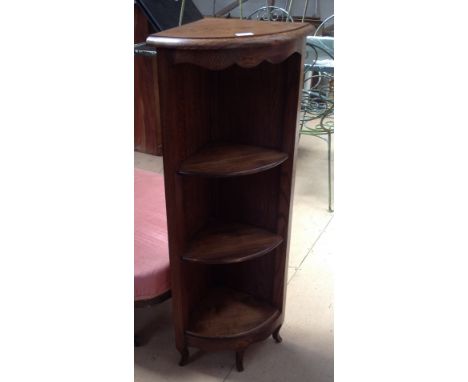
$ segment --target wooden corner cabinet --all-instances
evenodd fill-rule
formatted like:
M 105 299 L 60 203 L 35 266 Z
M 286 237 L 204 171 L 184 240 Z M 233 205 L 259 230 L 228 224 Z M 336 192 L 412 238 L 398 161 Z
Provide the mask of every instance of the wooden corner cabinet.
M 314 28 L 309 24 L 208 18 L 148 36 L 147 43 L 158 49 L 158 72 L 163 142 L 164 169 L 176 347 L 181 354 L 181 366 L 189 360 L 189 346 L 208 351 L 231 349 L 236 352 L 236 364 L 239 371 L 243 370 L 243 353 L 249 345 L 272 336 L 277 342 L 281 342 L 279 331 L 284 319 L 290 222 L 297 134 L 297 119 L 302 77 L 304 38 Z

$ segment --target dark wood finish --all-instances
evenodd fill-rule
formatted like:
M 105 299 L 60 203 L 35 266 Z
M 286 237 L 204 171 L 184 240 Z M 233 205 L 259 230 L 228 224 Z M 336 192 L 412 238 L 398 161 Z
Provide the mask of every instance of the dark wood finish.
M 226 177 L 253 174 L 264 171 L 277 166 L 282 163 L 288 158 L 287 154 L 274 150 L 259 147 L 243 145 L 220 145 L 218 144 L 204 149 L 192 156 L 182 163 L 179 173 L 189 175 L 201 175 L 211 177 Z
M 303 37 L 313 29 L 309 24 L 297 23 L 265 22 L 260 22 L 252 20 L 229 20 L 217 18 L 207 18 L 202 20 L 184 25 L 180 27 L 169 29 L 150 36 L 146 39 L 148 43 L 162 48 L 169 48 L 185 50 L 211 50 L 213 49 L 228 50 L 239 48 L 243 49 L 265 47 L 274 48 Z
M 188 359 L 187 347 L 192 346 L 207 351 L 230 349 L 237 352 L 241 367 L 243 351 L 252 343 L 263 340 L 275 334 L 276 340 L 284 318 L 286 279 L 296 144 L 298 138 L 297 119 L 302 73 L 304 38 L 313 29 L 310 25 L 251 21 L 206 19 L 151 36 L 146 41 L 158 48 L 158 71 L 161 99 L 161 118 L 163 129 L 164 166 L 173 309 L 176 345 L 184 360 Z M 254 147 L 254 151 L 249 160 L 235 158 L 242 150 L 231 148 L 240 146 Z M 265 150 L 271 150 L 282 159 L 259 162 Z M 248 31 L 253 31 L 254 36 L 235 37 L 235 33 Z M 214 155 L 208 148 L 228 144 Z
M 186 337 L 187 345 L 202 349 L 206 351 L 218 351 L 230 349 L 236 351 L 240 349 L 245 349 L 253 343 L 265 340 L 272 335 L 273 332 L 279 323 L 280 314 L 273 316 L 261 326 L 255 330 L 248 332 L 245 336 L 237 337 L 232 337 L 216 338 L 218 337 L 207 338 L 195 336 L 186 333 Z
M 188 251 L 182 258 L 187 261 L 209 264 L 226 264 L 240 262 L 256 258 L 270 252 L 281 244 L 283 240 L 280 236 L 259 228 L 240 224 L 221 224 L 217 223 L 202 231 L 190 242 Z
M 167 60 L 173 64 L 189 63 L 198 65 L 211 70 L 219 70 L 227 68 L 235 64 L 244 68 L 252 68 L 264 61 L 272 63 L 280 63 L 294 53 L 301 52 L 303 45 L 302 37 L 312 32 L 313 27 L 307 23 L 296 23 L 262 22 L 250 20 L 231 20 L 211 18 L 207 18 L 202 20 L 171 29 L 149 36 L 146 40 L 148 44 L 167 49 Z M 252 33 L 252 35 L 235 35 L 239 34 Z
M 179 366 L 184 366 L 188 363 L 189 357 L 189 351 L 187 347 L 185 347 L 180 351 L 181 355 L 181 358 L 179 362 Z
M 191 336 L 205 338 L 237 338 L 245 336 L 259 330 L 266 322 L 279 315 L 278 309 L 250 295 L 227 288 L 212 288 L 209 293 L 198 305 L 192 313 L 189 325 L 186 333 Z
M 237 371 L 241 372 L 244 370 L 243 361 L 244 353 L 244 349 L 240 350 L 239 349 L 236 353 L 236 367 Z
M 157 75 L 157 57 L 136 56 L 134 58 L 134 150 L 141 152 L 161 156 L 162 154 L 162 138 L 160 117 L 159 94 Z M 139 43 L 144 42 L 149 35 L 154 33 L 154 29 L 147 20 L 139 7 L 135 4 L 134 9 L 134 43 Z
M 272 336 L 277 343 L 281 343 L 282 342 L 282 338 L 279 333 L 280 329 L 281 329 L 281 325 L 273 332 Z

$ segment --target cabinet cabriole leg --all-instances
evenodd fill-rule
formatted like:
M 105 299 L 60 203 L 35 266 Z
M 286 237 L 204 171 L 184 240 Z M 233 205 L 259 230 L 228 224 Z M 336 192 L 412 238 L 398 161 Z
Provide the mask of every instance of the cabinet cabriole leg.
M 280 329 L 281 329 L 281 325 L 273 332 L 272 336 L 276 342 L 276 343 L 280 343 L 282 342 L 282 338 L 279 333 Z
M 189 356 L 189 352 L 187 347 L 186 347 L 181 351 L 180 350 L 181 355 L 181 358 L 179 362 L 179 366 L 185 366 L 188 362 Z
M 236 368 L 238 372 L 242 372 L 244 370 L 243 361 L 244 353 L 244 349 L 236 351 Z

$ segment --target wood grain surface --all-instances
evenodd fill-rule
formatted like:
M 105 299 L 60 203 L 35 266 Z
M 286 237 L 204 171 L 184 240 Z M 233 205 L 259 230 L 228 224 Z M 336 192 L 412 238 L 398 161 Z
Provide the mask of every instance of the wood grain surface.
M 281 237 L 263 229 L 241 224 L 221 224 L 217 223 L 202 231 L 190 242 L 188 251 L 183 257 L 184 260 L 209 264 L 225 264 L 245 261 L 266 254 L 276 248 L 283 241 Z
M 251 295 L 226 288 L 212 288 L 209 293 L 200 303 L 192 314 L 187 333 L 193 336 L 209 338 L 219 338 L 240 337 L 259 328 L 267 321 L 279 313 L 278 310 L 266 302 L 260 300 Z
M 160 116 L 159 87 L 157 77 L 157 57 L 134 56 L 134 150 L 149 154 L 162 156 L 162 138 Z M 134 4 L 134 43 L 139 43 L 144 42 L 149 35 L 154 32 L 154 30 L 138 6 Z
M 205 50 L 210 49 L 220 49 L 225 50 L 236 49 L 240 47 L 244 48 L 257 47 L 271 47 L 289 41 L 293 41 L 313 32 L 313 26 L 308 23 L 289 23 L 265 21 L 248 20 L 216 18 L 204 18 L 204 19 L 175 28 L 169 29 L 152 35 L 147 38 L 147 43 L 162 48 L 174 48 L 186 50 L 197 49 Z
M 157 47 L 159 51 L 163 50 L 167 51 L 167 60 L 173 64 L 180 64 L 185 63 L 194 64 L 212 70 L 221 70 L 233 65 L 237 65 L 243 68 L 252 68 L 264 61 L 276 64 L 280 63 L 293 54 L 301 52 L 304 44 L 303 37 L 312 33 L 313 29 L 312 25 L 308 23 L 287 23 L 246 20 L 207 18 L 176 28 L 160 32 L 147 37 L 147 43 Z

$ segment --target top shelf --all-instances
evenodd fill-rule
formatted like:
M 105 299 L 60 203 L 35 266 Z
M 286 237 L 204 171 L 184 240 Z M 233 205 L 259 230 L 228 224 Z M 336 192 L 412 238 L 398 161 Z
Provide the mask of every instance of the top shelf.
M 249 20 L 245 20 L 218 18 L 206 18 L 177 27 L 166 30 L 149 36 L 146 40 L 148 44 L 161 48 L 200 50 L 222 49 L 223 50 L 237 48 L 251 48 L 275 45 L 279 43 L 288 42 L 305 36 L 312 33 L 313 28 L 311 24 L 307 23 L 293 23 Z
M 203 149 L 183 162 L 179 170 L 179 174 L 186 175 L 196 175 L 210 177 L 229 177 L 253 174 L 267 170 L 277 166 L 284 162 L 288 158 L 287 154 L 279 151 L 260 147 L 244 145 L 214 145 Z
M 158 49 L 158 54 L 171 65 L 186 64 L 193 64 L 211 70 L 223 70 L 233 65 L 246 69 L 254 67 L 265 61 L 275 65 L 283 62 L 295 53 L 303 54 L 305 36 L 310 35 L 314 29 L 311 23 L 276 22 L 211 18 L 206 18 L 179 27 L 170 29 L 148 36 L 146 42 Z

